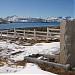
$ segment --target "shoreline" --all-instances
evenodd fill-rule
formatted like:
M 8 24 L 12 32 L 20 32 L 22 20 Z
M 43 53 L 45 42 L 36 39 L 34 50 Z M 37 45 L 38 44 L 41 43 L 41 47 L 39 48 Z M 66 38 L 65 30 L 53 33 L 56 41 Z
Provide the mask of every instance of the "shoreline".
M 60 25 L 56 25 L 54 26 L 43 26 L 33 27 L 29 27 L 17 28 L 15 29 L 20 29 L 33 30 L 34 29 L 42 31 L 47 31 L 47 27 L 58 29 L 60 29 Z M 11 30 L 9 29 L 13 30 L 15 28 L 10 28 L 8 29 L 0 29 L 1 30 Z

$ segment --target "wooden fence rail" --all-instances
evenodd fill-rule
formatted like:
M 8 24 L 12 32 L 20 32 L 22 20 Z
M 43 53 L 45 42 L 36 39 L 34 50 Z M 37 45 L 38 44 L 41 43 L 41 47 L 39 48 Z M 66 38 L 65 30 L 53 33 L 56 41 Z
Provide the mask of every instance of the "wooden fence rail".
M 33 31 L 29 30 L 21 29 L 15 29 L 15 27 L 13 31 L 9 30 L 1 30 L 0 33 L 0 37 L 4 36 L 5 34 L 8 38 L 8 36 L 13 35 L 15 37 L 22 37 L 27 38 L 28 37 L 29 38 L 30 36 L 30 39 L 32 35 L 33 39 L 37 40 L 37 36 L 40 40 L 40 38 L 43 39 L 43 38 L 47 40 L 56 38 L 59 39 L 60 39 L 60 34 L 60 29 L 56 29 L 48 28 L 47 26 L 47 31 L 37 31 L 34 29 Z M 58 37 L 54 35 L 58 35 L 59 37 Z

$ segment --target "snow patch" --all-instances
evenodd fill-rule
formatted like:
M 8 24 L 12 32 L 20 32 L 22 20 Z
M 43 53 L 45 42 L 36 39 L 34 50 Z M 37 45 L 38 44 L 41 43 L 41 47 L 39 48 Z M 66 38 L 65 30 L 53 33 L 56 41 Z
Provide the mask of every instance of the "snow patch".
M 47 72 L 42 70 L 36 65 L 32 63 L 27 63 L 25 68 L 22 70 L 16 73 L 19 74 L 40 74 L 53 75 L 57 75 L 50 72 Z
M 44 43 L 36 43 L 35 45 L 31 46 L 21 46 L 14 44 L 16 43 L 10 43 L 5 41 L 1 41 L 3 42 L 0 42 L 0 48 L 5 50 L 1 51 L 3 52 L 0 52 L 1 55 L 10 55 L 10 59 L 17 61 L 22 60 L 24 60 L 24 57 L 27 56 L 34 54 L 47 54 L 54 55 L 59 53 L 60 51 L 60 42 Z M 17 54 L 13 55 L 11 54 L 16 52 Z M 19 53 L 18 54 L 17 52 L 21 51 L 23 52 Z

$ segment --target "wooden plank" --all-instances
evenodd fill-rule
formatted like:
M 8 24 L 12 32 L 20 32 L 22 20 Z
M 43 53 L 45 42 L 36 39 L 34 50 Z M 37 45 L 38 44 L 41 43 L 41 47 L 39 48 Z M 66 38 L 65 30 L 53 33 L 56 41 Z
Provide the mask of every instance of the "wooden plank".
M 34 34 L 28 34 L 26 35 L 34 36 Z
M 60 33 L 56 32 L 49 32 L 49 34 L 59 34 L 60 36 Z
M 60 37 L 54 36 L 49 36 L 49 38 L 55 38 L 60 39 Z
M 0 32 L 7 32 L 7 30 L 1 30 Z
M 43 33 L 47 34 L 47 32 L 40 31 L 36 31 L 36 33 Z
M 7 32 L 13 34 L 15 33 L 13 32 Z
M 55 29 L 49 28 L 49 30 L 54 31 L 60 31 L 60 29 Z
M 30 32 L 34 33 L 34 31 L 28 30 L 26 30 L 26 32 Z
M 40 64 L 46 64 L 53 67 L 60 68 L 68 70 L 70 67 L 70 65 L 69 64 L 65 65 L 60 64 L 52 62 L 45 61 L 34 58 L 28 57 L 24 57 L 24 59 L 28 61 L 28 62 Z

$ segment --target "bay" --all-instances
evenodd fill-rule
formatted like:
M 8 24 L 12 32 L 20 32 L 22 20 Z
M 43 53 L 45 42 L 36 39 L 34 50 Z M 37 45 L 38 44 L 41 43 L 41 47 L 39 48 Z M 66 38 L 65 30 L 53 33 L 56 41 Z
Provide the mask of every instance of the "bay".
M 26 22 L 22 23 L 23 22 L 19 23 L 10 23 L 4 24 L 0 24 L 0 29 L 7 29 L 16 28 L 20 28 L 33 27 L 46 27 L 55 26 L 61 24 L 59 22 L 55 22 L 45 23 L 24 23 Z

